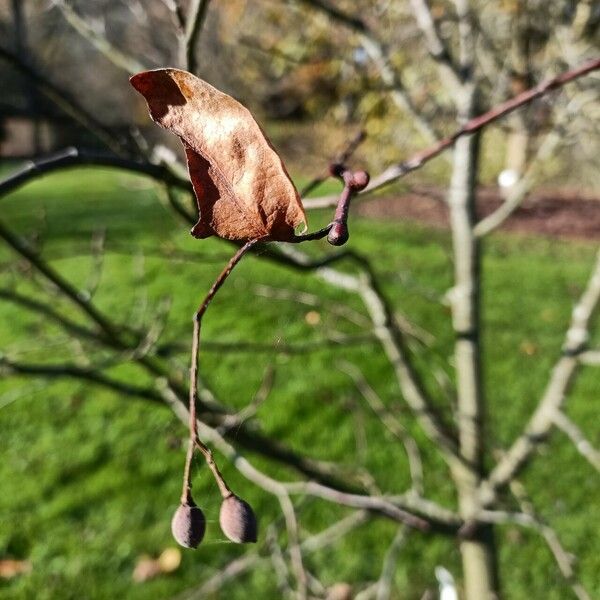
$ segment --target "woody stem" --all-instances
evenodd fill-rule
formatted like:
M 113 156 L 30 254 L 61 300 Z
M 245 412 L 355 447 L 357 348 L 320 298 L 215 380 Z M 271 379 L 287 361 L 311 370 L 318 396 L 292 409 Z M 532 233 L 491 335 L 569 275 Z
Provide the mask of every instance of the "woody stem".
M 202 318 L 213 298 L 242 258 L 261 239 L 254 239 L 245 243 L 233 256 L 213 284 L 194 316 L 193 323 L 193 335 L 190 374 L 189 401 L 189 440 L 183 478 L 183 486 L 181 500 L 183 504 L 189 503 L 191 499 L 191 465 L 196 444 L 204 457 L 224 498 L 231 493 L 212 457 L 212 452 L 198 439 L 196 408 L 196 399 L 198 387 L 199 354 Z

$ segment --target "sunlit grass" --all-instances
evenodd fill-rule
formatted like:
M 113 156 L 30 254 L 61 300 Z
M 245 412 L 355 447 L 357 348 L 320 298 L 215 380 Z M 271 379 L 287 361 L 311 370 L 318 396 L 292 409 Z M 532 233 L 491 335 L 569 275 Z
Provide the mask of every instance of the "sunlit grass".
M 156 555 L 172 542 L 168 524 L 179 497 L 185 429 L 166 408 L 70 380 L 56 381 L 6 377 L 0 381 L 0 433 L 2 444 L 0 511 L 0 556 L 31 560 L 32 572 L 0 583 L 1 598 L 166 598 L 201 583 L 225 563 L 249 550 L 226 543 L 217 525 L 219 497 L 204 467 L 198 462 L 193 486 L 209 522 L 205 543 L 195 552 L 185 552 L 178 572 L 136 585 L 130 576 L 140 554 Z M 254 258 L 246 258 L 211 306 L 205 321 L 205 342 L 260 342 L 275 348 L 270 352 L 213 351 L 208 343 L 202 354 L 202 377 L 222 402 L 240 409 L 252 399 L 269 364 L 275 369 L 275 386 L 257 414 L 264 430 L 280 441 L 313 457 L 371 470 L 383 492 L 398 493 L 408 486 L 407 463 L 400 445 L 386 434 L 337 365 L 340 359 L 356 363 L 389 407 L 402 406 L 389 364 L 376 344 L 329 347 L 298 356 L 277 352 L 277 346 L 321 340 L 328 335 L 365 333 L 361 326 L 337 315 L 330 307 L 343 302 L 364 313 L 359 301 L 313 278 Z M 159 201 L 156 188 L 146 180 L 108 171 L 76 170 L 42 179 L 2 200 L 1 218 L 40 246 L 53 263 L 75 286 L 87 287 L 94 262 L 89 239 L 103 230 L 106 237 L 101 281 L 94 299 L 100 309 L 120 324 L 150 327 L 160 302 L 168 296 L 173 304 L 160 342 L 189 344 L 191 314 L 231 252 L 231 246 L 215 240 L 195 241 Z M 592 244 L 503 235 L 485 243 L 483 264 L 484 374 L 490 421 L 487 437 L 489 447 L 505 448 L 518 433 L 542 392 L 551 366 L 559 353 L 573 301 L 581 291 L 595 254 Z M 428 346 L 411 341 L 419 369 L 440 405 L 448 402 L 431 374 L 432 367 L 452 377 L 452 337 L 444 295 L 451 283 L 451 246 L 448 234 L 412 224 L 352 220 L 351 248 L 369 255 L 396 310 L 435 336 Z M 522 478 L 542 514 L 556 527 L 568 550 L 579 556 L 581 577 L 592 592 L 600 587 L 600 546 L 595 525 L 600 519 L 598 476 L 560 435 L 554 435 Z M 568 598 L 570 593 L 544 545 L 534 534 L 507 527 L 499 532 L 503 585 L 507 598 Z M 375 519 L 334 546 L 308 557 L 307 566 L 329 585 L 337 581 L 361 582 L 378 579 L 384 554 L 396 531 L 393 523 Z M 4 301 L 0 305 L 0 351 L 16 361 L 50 363 L 71 360 L 78 347 L 55 326 Z M 396 574 L 397 598 L 420 598 L 426 588 L 435 588 L 433 568 L 440 563 L 460 577 L 457 542 L 413 534 L 401 552 Z M 0 250 L 0 286 L 50 300 L 57 309 L 84 322 L 70 306 L 56 297 L 2 246 Z M 578 379 L 567 410 L 596 443 L 599 439 L 596 404 L 600 382 L 592 369 Z M 422 446 L 426 468 L 426 493 L 433 498 L 451 504 L 454 500 L 447 473 L 408 413 L 397 413 Z M 280 598 L 269 563 L 226 588 L 221 598 Z M 256 508 L 262 534 L 279 513 L 277 501 L 251 485 L 221 460 L 229 483 Z M 307 499 L 299 505 L 303 537 L 320 530 L 349 511 Z M 320 294 L 321 306 L 264 297 L 257 285 Z M 111 368 L 111 375 L 142 386 L 151 383 L 140 370 L 128 365 Z M 293 473 L 258 457 L 251 458 L 268 473 L 289 478 Z M 174 357 L 175 367 L 187 368 L 187 351 Z M 313 229 L 330 217 L 326 214 L 310 215 Z M 319 312 L 319 324 L 305 318 L 308 311 Z M 306 250 L 317 253 L 327 248 L 319 242 Z

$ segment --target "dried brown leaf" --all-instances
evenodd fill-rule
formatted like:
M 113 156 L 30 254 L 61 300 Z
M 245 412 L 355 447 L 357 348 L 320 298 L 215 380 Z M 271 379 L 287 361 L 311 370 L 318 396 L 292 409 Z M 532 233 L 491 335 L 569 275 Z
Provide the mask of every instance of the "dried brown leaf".
M 228 239 L 242 241 L 259 238 L 281 241 L 290 241 L 298 224 L 306 225 L 306 217 L 298 194 L 280 158 L 249 111 L 236 100 L 188 72 L 170 68 L 143 72 L 131 78 L 131 84 L 147 101 L 151 116 L 156 123 L 178 135 L 185 147 L 190 177 L 197 199 L 200 216 L 191 233 L 196 237 L 203 238 L 213 235 Z

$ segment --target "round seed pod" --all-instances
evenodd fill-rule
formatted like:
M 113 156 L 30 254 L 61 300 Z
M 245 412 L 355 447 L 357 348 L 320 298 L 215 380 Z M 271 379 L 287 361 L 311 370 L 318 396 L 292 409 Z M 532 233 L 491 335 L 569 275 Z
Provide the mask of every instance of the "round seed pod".
M 219 520 L 221 528 L 227 538 L 236 543 L 255 543 L 257 540 L 257 521 L 253 511 L 249 504 L 232 493 L 231 495 L 224 499 L 221 506 Z
M 195 549 L 200 543 L 204 536 L 206 524 L 205 518 L 201 509 L 190 499 L 185 504 L 181 503 L 173 516 L 171 523 L 171 528 L 172 534 L 177 543 L 183 547 Z

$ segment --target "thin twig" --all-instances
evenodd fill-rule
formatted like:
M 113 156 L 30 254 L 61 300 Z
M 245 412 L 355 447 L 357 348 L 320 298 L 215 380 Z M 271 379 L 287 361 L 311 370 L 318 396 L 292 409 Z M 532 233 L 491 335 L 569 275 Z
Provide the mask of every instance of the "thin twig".
M 404 527 L 400 527 L 395 534 L 394 538 L 387 551 L 384 559 L 380 577 L 377 583 L 377 591 L 376 600 L 388 600 L 391 596 L 393 580 L 400 551 L 406 542 L 408 535 L 408 530 Z
M 567 435 L 577 450 L 596 470 L 600 472 L 600 453 L 585 436 L 581 429 L 563 412 L 559 410 L 554 413 L 553 418 L 554 424 Z
M 347 144 L 345 148 L 340 152 L 336 156 L 331 162 L 334 164 L 346 164 L 361 144 L 366 138 L 366 131 L 362 128 Z M 303 198 L 314 190 L 331 176 L 329 168 L 327 171 L 316 177 L 303 187 L 300 192 L 300 196 Z
M 196 406 L 196 398 L 198 391 L 199 350 L 202 318 L 212 300 L 233 270 L 243 257 L 260 239 L 254 239 L 245 243 L 234 255 L 215 281 L 195 314 L 193 321 L 193 335 L 190 374 L 189 399 L 189 431 L 190 435 L 184 470 L 182 496 L 182 504 L 190 499 L 191 491 L 191 466 L 194 450 L 196 445 L 203 455 L 218 485 L 223 498 L 229 497 L 231 492 L 213 460 L 211 451 L 205 446 L 198 436 Z
M 561 356 L 555 364 L 545 391 L 538 405 L 522 433 L 513 443 L 510 448 L 501 458 L 491 472 L 486 481 L 482 482 L 480 492 L 482 503 L 487 504 L 494 500 L 497 490 L 509 483 L 525 464 L 539 444 L 549 433 L 555 422 L 555 415 L 561 408 L 565 400 L 567 392 L 573 382 L 579 363 L 577 356 L 585 347 L 589 334 L 590 323 L 600 301 L 600 250 L 596 258 L 596 262 L 584 292 L 573 310 L 571 323 L 566 335 Z
M 423 470 L 421 456 L 417 445 L 414 439 L 406 430 L 399 421 L 386 407 L 380 398 L 366 380 L 364 376 L 356 366 L 343 360 L 338 366 L 340 369 L 352 378 L 356 386 L 375 414 L 390 433 L 400 440 L 404 447 L 408 460 L 412 486 L 417 495 L 423 495 Z
M 131 75 L 145 70 L 148 68 L 139 62 L 135 57 L 128 55 L 110 43 L 106 37 L 100 34 L 73 10 L 73 8 L 64 0 L 52 0 L 53 4 L 58 7 L 66 21 L 70 24 L 81 37 L 90 43 L 115 66 Z
M 600 58 L 595 58 L 571 70 L 565 72 L 536 86 L 493 108 L 485 113 L 470 120 L 462 127 L 450 136 L 439 141 L 430 147 L 417 153 L 407 160 L 391 167 L 372 179 L 370 183 L 359 196 L 372 192 L 401 178 L 422 166 L 455 144 L 458 139 L 466 135 L 471 135 L 508 114 L 561 87 L 600 68 Z M 303 203 L 306 209 L 320 208 L 334 206 L 337 202 L 337 197 L 328 196 L 319 198 L 307 200 Z
M 0 58 L 6 61 L 31 81 L 36 87 L 43 94 L 66 115 L 75 122 L 83 126 L 108 148 L 120 156 L 127 156 L 126 147 L 122 140 L 101 123 L 65 90 L 58 86 L 29 64 L 24 63 L 19 56 L 5 48 L 0 47 Z
M 182 62 L 186 70 L 194 74 L 197 69 L 197 61 L 196 54 L 197 44 L 201 30 L 205 21 L 210 0 L 191 0 L 185 26 L 185 30 L 181 42 L 181 46 Z
M 29 182 L 44 175 L 72 167 L 84 167 L 91 166 L 112 167 L 149 176 L 158 181 L 166 182 L 172 186 L 191 191 L 191 185 L 188 181 L 177 178 L 166 167 L 146 162 L 142 162 L 107 153 L 73 147 L 68 147 L 54 153 L 29 160 L 21 168 L 5 177 L 0 183 L 0 197 L 12 192 Z

